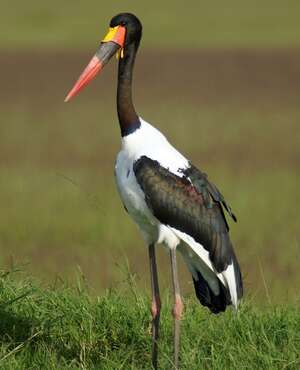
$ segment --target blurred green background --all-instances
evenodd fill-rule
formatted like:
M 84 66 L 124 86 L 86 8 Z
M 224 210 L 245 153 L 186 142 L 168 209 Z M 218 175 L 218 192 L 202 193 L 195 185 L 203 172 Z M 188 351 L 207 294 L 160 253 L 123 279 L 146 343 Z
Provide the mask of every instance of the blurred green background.
M 110 18 L 118 12 L 129 11 L 138 15 L 144 26 L 144 35 L 136 65 L 134 86 L 136 107 L 143 118 L 155 125 L 187 156 L 216 183 L 230 203 L 238 218 L 238 225 L 231 224 L 232 237 L 242 268 L 247 294 L 259 301 L 299 301 L 299 274 L 300 134 L 299 130 L 300 62 L 300 3 L 296 1 L 191 1 L 187 3 L 171 1 L 74 2 L 66 1 L 39 2 L 35 1 L 17 2 L 5 0 L 1 7 L 0 60 L 1 89 L 0 94 L 1 123 L 0 128 L 0 235 L 1 267 L 18 264 L 47 283 L 57 276 L 72 280 L 80 268 L 95 293 L 120 282 L 128 265 L 136 273 L 139 287 L 149 289 L 147 251 L 135 226 L 124 211 L 115 188 L 113 172 L 115 157 L 121 145 L 115 107 L 116 65 L 114 59 L 99 78 L 79 96 L 68 104 L 63 103 L 64 97 L 106 33 Z M 163 249 L 159 247 L 160 273 L 163 287 L 169 286 L 168 258 Z M 191 292 L 193 288 L 185 266 L 180 263 L 183 292 Z
M 299 46 L 300 34 L 299 20 L 300 14 L 300 3 L 296 0 L 259 0 L 246 1 L 230 0 L 225 2 L 220 0 L 204 1 L 191 0 L 187 5 L 180 1 L 172 1 L 168 0 L 163 2 L 156 0 L 145 2 L 135 0 L 111 1 L 102 2 L 93 0 L 76 2 L 70 0 L 45 2 L 30 0 L 26 2 L 4 0 L 1 10 L 0 18 L 2 31 L 0 35 L 0 44 L 11 49 L 16 47 L 24 49 L 31 47 L 70 49 L 93 47 L 102 36 L 103 28 L 108 22 L 112 16 L 121 12 L 133 12 L 139 16 L 144 26 L 144 47 L 160 48 L 171 47 L 175 48 L 216 47 L 268 47 Z

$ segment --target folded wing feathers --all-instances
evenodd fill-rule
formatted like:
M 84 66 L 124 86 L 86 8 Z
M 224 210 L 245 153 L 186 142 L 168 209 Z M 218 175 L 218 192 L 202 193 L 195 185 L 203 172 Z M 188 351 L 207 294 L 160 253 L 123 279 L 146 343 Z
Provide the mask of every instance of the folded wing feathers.
M 232 303 L 236 308 L 238 299 L 242 297 L 242 281 L 240 271 L 228 233 L 228 226 L 222 206 L 236 222 L 236 217 L 215 185 L 209 182 L 206 175 L 192 165 L 179 171 L 183 173 L 185 177 L 179 177 L 175 174 L 160 166 L 159 162 L 146 157 L 141 157 L 134 165 L 134 171 L 138 182 L 145 194 L 145 200 L 155 216 L 164 224 L 176 229 L 186 236 L 181 238 L 194 249 L 198 243 L 208 252 L 210 262 L 206 261 L 207 265 L 215 271 L 221 282 L 225 284 L 230 293 Z M 186 239 L 188 234 L 197 242 L 193 245 Z M 203 253 L 199 253 L 199 257 L 204 259 Z

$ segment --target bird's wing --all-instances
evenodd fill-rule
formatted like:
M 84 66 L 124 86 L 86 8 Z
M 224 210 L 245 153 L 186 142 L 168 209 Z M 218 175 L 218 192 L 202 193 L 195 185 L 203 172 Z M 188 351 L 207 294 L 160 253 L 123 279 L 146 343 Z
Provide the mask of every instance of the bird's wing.
M 161 223 L 170 227 L 178 232 L 179 237 L 191 246 L 194 250 L 204 261 L 209 266 L 218 274 L 222 274 L 226 271 L 235 270 L 233 280 L 240 285 L 240 289 L 234 288 L 238 296 L 242 296 L 242 289 L 239 269 L 228 232 L 229 229 L 225 217 L 222 206 L 227 210 L 234 220 L 236 219 L 231 210 L 218 190 L 215 185 L 208 181 L 207 176 L 191 164 L 188 168 L 180 170 L 183 176 L 178 176 L 160 165 L 158 161 L 143 156 L 134 163 L 133 168 L 137 181 L 144 193 L 146 202 L 153 214 Z M 197 252 L 197 245 L 204 249 L 203 253 Z M 226 272 L 224 276 L 226 280 Z

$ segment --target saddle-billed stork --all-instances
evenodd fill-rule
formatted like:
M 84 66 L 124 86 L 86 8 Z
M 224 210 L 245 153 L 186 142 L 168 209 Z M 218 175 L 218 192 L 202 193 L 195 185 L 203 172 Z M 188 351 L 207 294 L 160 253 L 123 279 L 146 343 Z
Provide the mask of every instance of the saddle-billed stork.
M 172 312 L 174 319 L 174 366 L 178 368 L 180 323 L 183 307 L 179 286 L 176 257 L 176 248 L 181 253 L 192 275 L 196 295 L 202 305 L 207 306 L 214 315 L 225 310 L 227 305 L 233 305 L 236 309 L 243 292 L 241 273 L 229 236 L 229 228 L 224 213 L 224 209 L 236 221 L 231 209 L 215 185 L 208 180 L 207 175 L 198 169 L 169 143 L 164 135 L 137 114 L 132 99 L 132 78 L 135 59 L 142 35 L 142 24 L 134 14 L 122 13 L 112 18 L 109 31 L 102 41 L 97 51 L 64 101 L 69 100 L 94 78 L 115 53 L 119 59 L 117 97 L 117 109 L 122 139 L 122 148 L 117 157 L 115 168 L 115 175 L 118 190 L 125 208 L 138 226 L 149 249 L 152 295 L 152 365 L 157 369 L 157 345 L 161 304 L 155 253 L 155 245 L 162 242 L 169 249 L 172 275 L 174 298 L 174 306 Z

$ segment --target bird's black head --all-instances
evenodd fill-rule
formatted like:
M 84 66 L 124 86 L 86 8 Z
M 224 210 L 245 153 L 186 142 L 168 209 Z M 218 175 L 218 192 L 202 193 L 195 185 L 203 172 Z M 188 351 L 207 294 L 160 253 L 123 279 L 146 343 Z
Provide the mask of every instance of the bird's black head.
M 132 43 L 136 43 L 139 44 L 142 34 L 142 25 L 140 21 L 134 14 L 128 13 L 120 13 L 112 18 L 110 22 L 110 27 L 122 26 L 126 28 L 125 48 L 127 47 L 126 46 Z
M 133 50 L 132 56 L 137 51 L 142 34 L 142 27 L 141 23 L 137 17 L 130 13 L 121 13 L 112 18 L 108 32 L 102 41 L 96 53 L 75 84 L 67 96 L 65 101 L 69 100 L 74 96 L 86 85 L 95 78 L 95 77 L 103 68 L 106 65 L 113 55 L 117 54 L 118 58 L 126 60 L 126 53 L 127 49 Z

